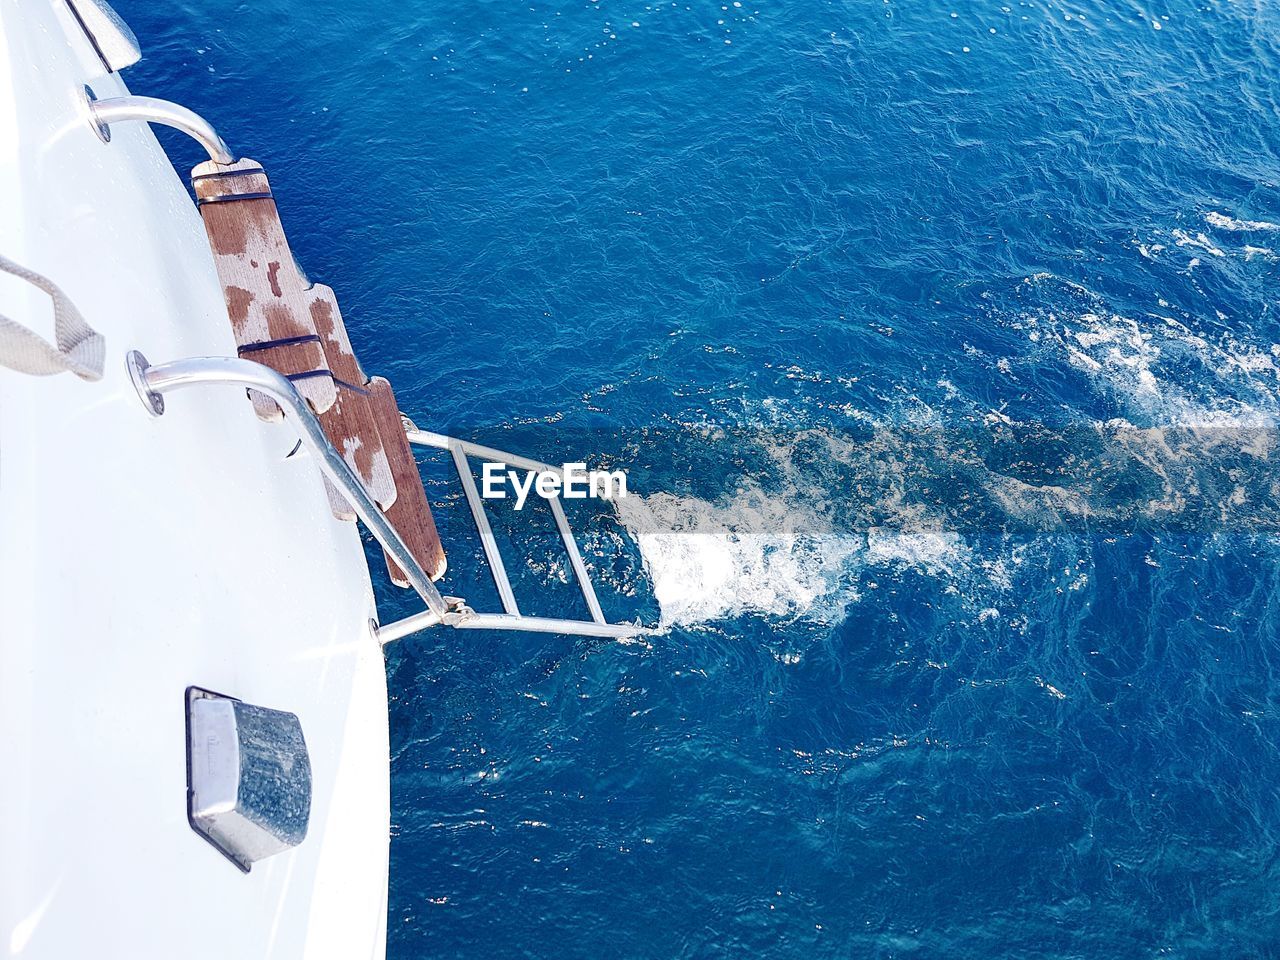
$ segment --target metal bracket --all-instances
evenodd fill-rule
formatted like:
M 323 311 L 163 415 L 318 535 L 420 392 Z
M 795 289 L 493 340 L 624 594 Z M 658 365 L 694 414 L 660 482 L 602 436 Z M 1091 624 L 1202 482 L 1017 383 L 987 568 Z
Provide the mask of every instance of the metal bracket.
M 142 399 L 150 414 L 154 417 L 162 416 L 165 411 L 165 403 L 162 395 L 150 389 L 147 383 L 146 373 L 150 366 L 145 356 L 140 351 L 132 350 L 126 356 L 126 364 L 132 383 Z

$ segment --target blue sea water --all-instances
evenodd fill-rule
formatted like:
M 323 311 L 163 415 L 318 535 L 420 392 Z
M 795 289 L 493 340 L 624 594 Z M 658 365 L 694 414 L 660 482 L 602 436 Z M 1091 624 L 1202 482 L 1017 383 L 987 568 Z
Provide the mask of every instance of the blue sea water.
M 389 647 L 393 824 L 388 924 L 390 957 L 1267 957 L 1280 955 L 1280 575 L 1274 429 L 1280 410 L 1280 324 L 1271 305 L 1280 275 L 1280 10 L 1267 2 L 776 0 L 145 3 L 119 0 L 147 55 L 127 76 L 135 92 L 173 97 L 210 117 L 239 151 L 266 164 L 300 264 L 335 289 L 365 369 L 388 376 L 418 425 L 557 461 L 580 458 L 627 468 L 635 497 L 572 511 L 609 614 L 662 624 L 640 643 L 434 630 Z M 535 613 L 583 616 L 545 512 L 494 511 L 523 607 Z M 489 610 L 498 606 L 447 463 L 423 463 L 451 558 L 445 589 Z M 412 598 L 379 584 L 383 621 L 416 609 Z M 163 135 L 180 167 L 198 160 L 188 143 Z

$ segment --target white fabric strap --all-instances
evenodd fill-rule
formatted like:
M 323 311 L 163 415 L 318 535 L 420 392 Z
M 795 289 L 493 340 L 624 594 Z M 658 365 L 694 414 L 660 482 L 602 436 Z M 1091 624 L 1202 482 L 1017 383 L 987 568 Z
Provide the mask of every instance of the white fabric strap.
M 56 347 L 28 328 L 0 314 L 0 364 L 23 373 L 41 376 L 70 371 L 85 380 L 95 381 L 102 379 L 105 357 L 105 339 L 89 326 L 75 306 L 57 285 L 43 276 L 0 256 L 0 270 L 27 281 L 49 295 L 53 303 Z

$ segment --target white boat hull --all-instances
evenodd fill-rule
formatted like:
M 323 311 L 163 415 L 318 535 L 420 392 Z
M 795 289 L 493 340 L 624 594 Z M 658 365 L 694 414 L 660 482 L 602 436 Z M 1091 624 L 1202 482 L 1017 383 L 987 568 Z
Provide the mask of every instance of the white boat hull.
M 59 283 L 107 342 L 106 377 L 95 384 L 71 376 L 29 377 L 0 367 L 0 948 L 15 956 L 380 957 L 384 955 L 389 813 L 387 709 L 383 658 L 369 625 L 375 611 L 364 555 L 354 524 L 333 519 L 316 466 L 302 453 L 289 457 L 298 436 L 287 425 L 261 423 L 241 391 L 197 388 L 172 397 L 165 417 L 148 417 L 124 367 L 125 352 L 138 348 L 154 362 L 195 355 L 236 355 L 203 227 L 182 183 L 145 124 L 118 124 L 104 145 L 88 123 L 82 96 L 87 82 L 101 98 L 126 92 L 118 76 L 107 74 L 65 4 L 7 1 L 0 13 L 0 252 Z M 184 691 L 191 684 L 299 715 L 315 777 L 309 832 L 302 844 L 241 873 L 189 827 L 186 814 Z M 0 276 L 0 313 L 51 336 L 48 300 L 13 278 Z

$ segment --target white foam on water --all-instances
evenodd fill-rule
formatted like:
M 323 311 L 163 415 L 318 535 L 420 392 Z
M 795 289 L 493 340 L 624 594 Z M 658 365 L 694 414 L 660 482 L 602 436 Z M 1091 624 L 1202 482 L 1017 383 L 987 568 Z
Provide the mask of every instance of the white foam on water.
M 1182 229 L 1175 229 L 1171 232 L 1177 246 L 1190 247 L 1200 249 L 1216 257 L 1225 257 L 1227 253 L 1218 247 L 1202 232 L 1192 235 Z
M 1262 221 L 1239 220 L 1215 211 L 1210 211 L 1204 215 L 1205 221 L 1215 228 L 1236 232 L 1249 231 L 1271 231 L 1280 230 L 1280 224 Z
M 1017 548 L 951 533 L 947 504 L 922 495 L 920 463 L 937 462 L 973 479 L 1010 517 L 1034 521 L 1074 516 L 1129 517 L 1132 508 L 1159 519 L 1183 511 L 1186 491 L 1195 489 L 1195 471 L 1223 443 L 1262 459 L 1272 453 L 1256 431 L 1217 428 L 1273 427 L 1280 416 L 1280 345 L 1253 341 L 1215 327 L 1204 333 L 1171 316 L 1148 314 L 1133 319 L 1106 311 L 1103 302 L 1084 287 L 1051 278 L 1071 291 L 1077 310 L 1023 313 L 1013 320 L 1040 358 L 1055 354 L 1084 373 L 1122 406 L 1120 417 L 1094 424 L 1099 441 L 1116 451 L 1121 469 L 1144 469 L 1164 483 L 1136 506 L 1108 502 L 1107 487 L 1035 485 L 987 469 L 937 409 L 910 393 L 882 417 L 851 408 L 843 411 L 862 428 L 850 434 L 814 426 L 801 408 L 766 400 L 747 414 L 751 447 L 766 457 L 767 490 L 752 478 L 741 478 L 736 489 L 714 499 L 669 494 L 631 495 L 616 503 L 620 520 L 639 549 L 666 627 L 699 625 L 751 615 L 833 624 L 845 619 L 850 608 L 903 570 L 936 580 L 940 593 L 958 597 L 977 622 L 987 622 L 1007 599 L 1021 562 Z M 950 380 L 940 379 L 948 411 L 967 401 Z M 1186 437 L 1170 442 L 1169 427 L 1189 428 L 1197 435 L 1188 458 Z M 1063 589 L 1080 589 L 1085 581 L 1073 580 Z
M 664 626 L 704 623 L 750 613 L 835 623 L 858 594 L 847 580 L 851 559 L 866 543 L 863 537 L 837 535 L 815 528 L 816 518 L 800 505 L 766 495 L 760 489 L 748 488 L 721 502 L 658 493 L 645 497 L 632 494 L 616 503 L 618 515 L 637 544 L 654 587 Z
M 958 533 L 943 531 L 890 531 L 874 528 L 868 532 L 864 562 L 868 564 L 888 564 L 917 569 L 929 575 L 954 577 L 967 568 L 971 559 L 971 552 Z
M 946 581 L 949 587 L 971 570 L 971 552 L 959 534 L 943 531 L 903 531 L 875 528 L 867 532 L 837 532 L 805 505 L 807 497 L 794 487 L 772 496 L 756 486 L 747 486 L 716 502 L 661 492 L 647 496 L 631 495 L 615 503 L 620 519 L 638 546 L 660 607 L 663 627 L 703 624 L 747 614 L 831 624 L 844 620 L 850 605 L 861 600 L 863 585 L 874 589 L 877 568 L 909 569 Z
M 1196 428 L 1265 427 L 1275 425 L 1280 407 L 1280 345 L 1249 343 L 1225 333 L 1211 340 L 1171 317 L 1151 314 L 1140 319 L 1086 311 L 1076 316 L 1051 314 L 1044 318 L 1026 316 L 1018 325 L 1026 328 L 1031 342 L 1059 347 L 1069 362 L 1123 400 L 1141 418 L 1158 424 Z M 1189 361 L 1200 372 L 1192 378 L 1186 374 Z

